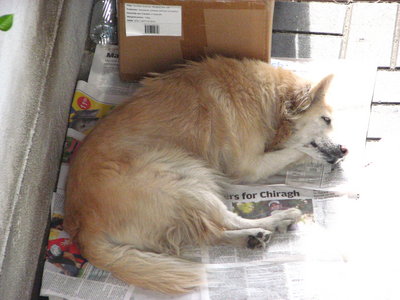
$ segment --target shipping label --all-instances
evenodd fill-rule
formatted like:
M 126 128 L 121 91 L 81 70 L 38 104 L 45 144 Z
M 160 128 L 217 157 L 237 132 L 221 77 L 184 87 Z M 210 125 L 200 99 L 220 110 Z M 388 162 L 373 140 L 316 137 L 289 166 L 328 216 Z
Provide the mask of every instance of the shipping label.
M 182 36 L 182 6 L 151 5 L 141 4 L 125 3 L 125 18 L 126 36 Z

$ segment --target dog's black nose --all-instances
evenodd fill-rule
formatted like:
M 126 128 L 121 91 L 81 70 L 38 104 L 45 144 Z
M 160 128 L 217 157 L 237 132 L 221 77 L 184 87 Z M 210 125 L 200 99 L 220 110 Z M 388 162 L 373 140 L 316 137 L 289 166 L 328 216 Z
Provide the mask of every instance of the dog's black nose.
M 347 155 L 348 151 L 349 150 L 345 147 L 341 145 L 339 146 L 340 148 L 340 150 L 343 155 Z

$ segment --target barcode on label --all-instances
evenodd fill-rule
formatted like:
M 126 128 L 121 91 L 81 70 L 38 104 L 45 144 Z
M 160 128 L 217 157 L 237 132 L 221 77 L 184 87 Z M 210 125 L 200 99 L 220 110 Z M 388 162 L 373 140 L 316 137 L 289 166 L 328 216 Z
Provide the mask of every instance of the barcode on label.
M 159 25 L 144 25 L 145 33 L 146 34 L 159 34 L 160 30 L 159 32 Z

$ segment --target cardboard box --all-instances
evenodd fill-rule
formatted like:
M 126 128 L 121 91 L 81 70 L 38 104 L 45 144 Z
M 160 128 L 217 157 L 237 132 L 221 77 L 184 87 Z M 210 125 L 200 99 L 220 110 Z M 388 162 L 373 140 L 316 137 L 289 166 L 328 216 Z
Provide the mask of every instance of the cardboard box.
M 270 57 L 274 0 L 255 0 L 221 1 L 211 0 L 207 1 L 185 0 L 120 0 L 118 8 L 119 21 L 120 69 L 121 79 L 128 81 L 138 80 L 149 72 L 160 72 L 170 69 L 176 64 L 189 60 L 199 60 L 208 55 L 219 54 L 236 58 L 249 57 L 269 61 Z

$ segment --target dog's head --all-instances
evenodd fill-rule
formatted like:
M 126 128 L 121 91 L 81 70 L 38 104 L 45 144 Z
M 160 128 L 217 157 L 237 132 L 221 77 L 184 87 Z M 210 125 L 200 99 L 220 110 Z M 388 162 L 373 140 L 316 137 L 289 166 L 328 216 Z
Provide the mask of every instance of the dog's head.
M 302 104 L 302 111 L 297 113 L 293 120 L 292 136 L 288 139 L 287 144 L 297 148 L 315 159 L 325 161 L 331 164 L 334 164 L 342 160 L 348 152 L 347 148 L 340 144 L 333 141 L 331 134 L 333 130 L 334 120 L 331 107 L 325 102 L 325 96 L 334 75 L 329 75 L 323 79 L 313 87 L 308 90 Z

